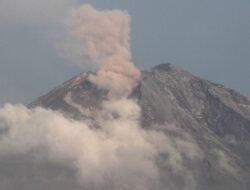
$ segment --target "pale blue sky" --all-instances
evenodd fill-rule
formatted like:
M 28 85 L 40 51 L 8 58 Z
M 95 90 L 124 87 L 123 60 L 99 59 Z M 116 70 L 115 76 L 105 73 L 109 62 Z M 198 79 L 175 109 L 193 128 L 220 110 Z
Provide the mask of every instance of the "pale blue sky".
M 188 70 L 194 74 L 237 90 L 246 95 L 250 95 L 250 0 L 118 0 L 82 0 L 81 3 L 88 3 L 100 9 L 111 9 L 116 8 L 126 10 L 130 13 L 132 19 L 131 42 L 133 61 L 138 68 L 145 69 L 163 62 L 169 62 Z M 66 61 L 59 57 L 52 44 L 56 36 L 56 29 L 50 19 L 62 14 L 64 9 L 59 6 L 61 2 L 70 2 L 75 0 L 33 0 L 42 4 L 34 8 L 31 0 L 13 0 L 11 4 L 6 0 L 0 0 L 0 105 L 6 102 L 19 103 L 28 103 L 74 75 L 82 71 L 77 67 L 66 63 Z M 46 8 L 42 12 L 39 8 Z

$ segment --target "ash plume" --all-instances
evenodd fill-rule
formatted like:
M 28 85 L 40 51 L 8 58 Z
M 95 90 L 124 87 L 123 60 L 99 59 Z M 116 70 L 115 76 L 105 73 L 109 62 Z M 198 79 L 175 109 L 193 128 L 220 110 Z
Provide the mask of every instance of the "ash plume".
M 69 39 L 67 46 L 68 54 L 70 54 L 74 57 L 80 57 L 81 61 L 78 63 L 85 65 L 85 60 L 87 59 L 91 65 L 98 69 L 97 74 L 90 77 L 90 80 L 101 88 L 109 90 L 109 96 L 116 97 L 127 96 L 135 86 L 140 76 L 140 73 L 131 62 L 131 54 L 129 42 L 130 24 L 130 18 L 127 12 L 119 10 L 101 11 L 95 9 L 89 5 L 84 5 L 79 7 L 72 9 L 67 24 Z

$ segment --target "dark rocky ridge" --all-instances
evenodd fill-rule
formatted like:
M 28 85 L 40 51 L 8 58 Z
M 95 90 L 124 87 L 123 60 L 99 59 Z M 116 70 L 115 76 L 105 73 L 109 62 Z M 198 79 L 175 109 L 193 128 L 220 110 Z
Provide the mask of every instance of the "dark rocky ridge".
M 192 75 L 188 72 L 169 64 L 162 64 L 150 69 L 142 72 L 141 80 L 130 96 L 132 98 L 136 98 L 142 110 L 142 126 L 149 130 L 152 129 L 162 130 L 166 135 L 182 135 L 178 134 L 173 134 L 165 126 L 174 124 L 179 130 L 189 134 L 202 150 L 205 156 L 199 160 L 185 160 L 185 167 L 192 171 L 192 175 L 197 182 L 196 189 L 239 190 L 237 189 L 245 190 L 250 189 L 250 99 L 222 85 L 216 84 Z M 40 106 L 63 112 L 67 116 L 80 119 L 85 117 L 77 108 L 66 102 L 65 97 L 70 94 L 71 99 L 77 104 L 85 108 L 92 110 L 98 109 L 103 99 L 105 99 L 107 92 L 99 89 L 87 80 L 88 73 L 81 73 L 29 105 L 30 108 Z M 162 179 L 165 180 L 167 185 L 173 187 L 172 189 L 188 189 L 184 183 L 182 177 L 172 174 L 163 168 L 162 171 Z M 225 157 L 230 159 L 229 163 L 225 160 L 220 161 L 217 153 L 222 153 Z M 227 169 L 223 168 L 223 162 L 230 165 Z M 230 169 L 234 168 L 238 172 L 232 172 Z

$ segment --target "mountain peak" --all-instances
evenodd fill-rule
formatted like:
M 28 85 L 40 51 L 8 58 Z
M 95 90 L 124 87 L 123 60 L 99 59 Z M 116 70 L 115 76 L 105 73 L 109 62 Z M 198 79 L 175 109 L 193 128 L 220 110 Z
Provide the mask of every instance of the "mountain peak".
M 153 69 L 164 70 L 165 71 L 174 70 L 178 70 L 181 68 L 179 68 L 175 65 L 171 63 L 161 63 L 161 64 L 154 66 Z
M 198 162 L 189 161 L 187 166 L 194 170 L 193 176 L 200 182 L 197 189 L 201 189 L 205 190 L 212 189 L 229 190 L 240 189 L 245 190 L 249 189 L 250 177 L 247 173 L 250 166 L 250 102 L 248 98 L 232 90 L 197 77 L 182 69 L 172 64 L 167 63 L 158 65 L 149 70 L 143 71 L 138 86 L 135 88 L 130 97 L 136 99 L 141 109 L 141 122 L 143 128 L 162 130 L 169 138 L 173 138 L 175 132 L 169 126 L 174 126 L 185 134 L 182 138 L 187 135 L 191 137 L 192 141 L 196 142 L 203 151 L 206 157 Z M 85 118 L 84 112 L 89 110 L 94 111 L 99 110 L 108 93 L 87 80 L 89 73 L 81 73 L 29 105 L 31 107 L 41 106 L 47 108 L 60 111 L 68 117 L 79 119 Z M 237 183 L 237 187 L 233 185 Z
M 157 70 L 165 72 L 174 73 L 188 73 L 187 71 L 179 67 L 174 64 L 170 63 L 162 63 L 158 65 L 157 65 L 152 68 L 152 70 Z
M 159 76 L 163 75 L 163 78 L 167 78 L 171 77 L 176 79 L 186 81 L 184 80 L 189 80 L 195 77 L 192 74 L 185 70 L 173 64 L 169 63 L 163 63 L 158 65 L 157 65 L 150 69 L 144 72 L 148 73 L 147 72 L 157 76 L 159 77 Z M 161 76 L 160 78 L 162 78 Z

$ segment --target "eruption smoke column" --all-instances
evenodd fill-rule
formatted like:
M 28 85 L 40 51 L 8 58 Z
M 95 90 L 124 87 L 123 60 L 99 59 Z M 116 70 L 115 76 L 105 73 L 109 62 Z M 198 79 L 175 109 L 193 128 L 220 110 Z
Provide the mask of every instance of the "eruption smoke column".
M 87 59 L 98 69 L 97 74 L 90 77 L 90 80 L 95 83 L 98 87 L 109 90 L 109 97 L 112 98 L 126 97 L 135 86 L 140 76 L 140 72 L 134 66 L 131 62 L 131 54 L 129 45 L 130 17 L 126 12 L 118 10 L 102 11 L 95 10 L 91 5 L 84 5 L 72 10 L 69 22 L 70 34 L 73 45 L 71 49 Z

